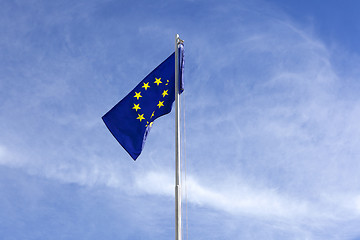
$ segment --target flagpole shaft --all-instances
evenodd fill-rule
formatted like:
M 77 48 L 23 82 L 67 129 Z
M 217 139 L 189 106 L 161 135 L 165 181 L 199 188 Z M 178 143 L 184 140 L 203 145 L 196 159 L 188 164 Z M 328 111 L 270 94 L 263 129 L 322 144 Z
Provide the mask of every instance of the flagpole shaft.
M 175 40 L 175 240 L 181 240 L 181 185 L 180 176 L 181 178 L 180 163 L 180 106 L 179 82 L 179 56 L 178 45 L 180 41 L 179 35 L 176 33 Z

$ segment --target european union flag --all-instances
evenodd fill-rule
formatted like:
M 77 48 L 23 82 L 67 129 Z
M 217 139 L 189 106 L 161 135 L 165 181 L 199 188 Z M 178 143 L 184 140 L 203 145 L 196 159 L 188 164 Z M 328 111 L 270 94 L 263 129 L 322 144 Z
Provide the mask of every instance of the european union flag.
M 135 161 L 139 155 L 143 148 L 146 139 L 155 119 L 171 112 L 172 106 L 175 99 L 175 52 L 149 74 L 125 97 L 109 111 L 102 118 L 107 127 L 116 139 L 130 155 Z M 183 89 L 182 78 L 182 72 L 184 64 L 183 51 L 183 46 L 180 44 L 179 51 L 180 93 Z

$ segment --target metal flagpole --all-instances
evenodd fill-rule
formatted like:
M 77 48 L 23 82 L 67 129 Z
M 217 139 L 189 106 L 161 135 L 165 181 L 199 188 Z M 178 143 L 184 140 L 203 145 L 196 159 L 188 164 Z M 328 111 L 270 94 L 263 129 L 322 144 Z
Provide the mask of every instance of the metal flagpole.
M 181 41 L 178 34 L 176 34 L 175 39 L 175 240 L 181 240 L 181 185 L 180 176 L 181 178 L 180 165 L 180 109 L 179 78 L 179 54 L 178 45 Z

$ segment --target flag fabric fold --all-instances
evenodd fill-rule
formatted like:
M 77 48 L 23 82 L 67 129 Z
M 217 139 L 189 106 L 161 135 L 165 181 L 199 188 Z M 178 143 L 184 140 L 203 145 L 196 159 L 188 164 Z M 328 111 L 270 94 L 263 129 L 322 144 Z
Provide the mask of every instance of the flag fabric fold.
M 175 99 L 175 53 L 173 53 L 149 74 L 126 96 L 102 117 L 105 124 L 115 138 L 135 161 L 142 151 L 148 134 L 153 124 L 154 120 L 162 116 L 171 112 L 172 106 Z M 183 92 L 182 74 L 184 63 L 184 53 L 183 46 L 181 43 L 178 48 L 179 52 L 179 66 L 180 71 L 179 76 L 179 83 L 180 92 Z

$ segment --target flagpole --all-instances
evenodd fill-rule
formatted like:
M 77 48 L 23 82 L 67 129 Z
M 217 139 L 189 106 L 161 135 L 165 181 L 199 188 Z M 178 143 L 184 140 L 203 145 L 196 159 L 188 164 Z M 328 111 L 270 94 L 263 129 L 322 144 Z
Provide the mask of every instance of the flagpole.
M 180 109 L 179 78 L 179 56 L 178 45 L 181 41 L 178 34 L 176 34 L 175 39 L 175 240 L 181 240 L 181 201 L 181 183 L 180 179 L 181 175 L 180 166 Z

